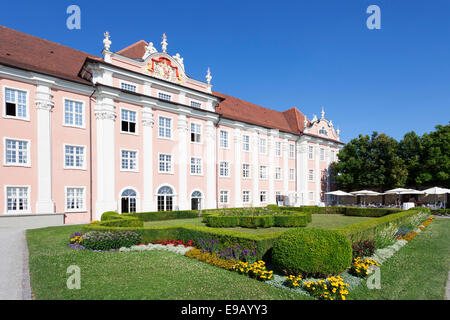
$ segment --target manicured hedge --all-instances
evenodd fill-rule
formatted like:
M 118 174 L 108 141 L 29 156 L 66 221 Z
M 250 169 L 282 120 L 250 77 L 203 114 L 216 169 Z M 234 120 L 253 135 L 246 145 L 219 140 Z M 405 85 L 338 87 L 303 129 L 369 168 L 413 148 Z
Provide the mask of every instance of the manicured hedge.
M 109 212 L 104 212 L 101 217 L 101 221 L 105 221 L 115 219 L 121 219 L 122 217 L 118 212 L 112 211 L 107 211 Z
M 371 217 L 381 217 L 389 214 L 396 213 L 401 211 L 403 211 L 399 209 L 377 208 L 364 208 L 350 207 L 346 207 L 345 210 L 344 215 L 349 216 Z
M 376 234 L 384 229 L 390 225 L 395 227 L 399 227 L 414 218 L 418 215 L 422 215 L 426 216 L 430 214 L 430 210 L 426 208 L 421 208 L 417 207 L 412 209 L 391 214 L 381 217 L 364 221 L 339 228 L 333 229 L 345 235 L 354 243 L 361 240 L 373 240 Z
M 274 242 L 283 232 L 279 232 L 260 234 L 251 234 L 214 228 L 185 225 L 165 227 L 143 227 L 139 228 L 125 227 L 115 227 L 108 224 L 106 227 L 103 222 L 98 224 L 91 224 L 83 226 L 83 232 L 96 231 L 133 231 L 139 233 L 142 237 L 142 242 L 153 242 L 154 240 L 169 239 L 177 239 L 187 241 L 192 240 L 196 241 L 198 238 L 207 239 L 214 239 L 219 240 L 223 248 L 230 247 L 237 245 L 249 248 L 256 244 L 256 255 L 257 259 L 264 259 L 270 260 L 270 253 Z
M 182 210 L 178 211 L 167 211 L 149 212 L 127 213 L 123 215 L 135 217 L 143 221 L 156 221 L 165 220 L 180 219 L 195 218 L 199 217 L 199 210 Z
M 237 216 L 231 215 L 229 216 L 225 215 L 211 214 L 204 216 L 203 221 L 210 227 L 220 228 L 223 227 L 234 227 L 257 228 L 280 227 L 305 227 L 309 221 L 309 217 L 307 214 L 290 212 L 284 212 L 283 214 L 263 215 L 259 216 L 247 215 Z
M 432 209 L 431 212 L 432 214 L 439 215 L 450 215 L 450 209 Z
M 350 241 L 343 235 L 335 231 L 320 229 L 303 229 L 297 228 L 285 232 L 274 243 L 272 255 L 272 261 L 276 269 L 286 274 L 300 274 L 304 276 L 321 277 L 338 274 L 346 270 L 350 265 L 352 261 L 352 250 Z

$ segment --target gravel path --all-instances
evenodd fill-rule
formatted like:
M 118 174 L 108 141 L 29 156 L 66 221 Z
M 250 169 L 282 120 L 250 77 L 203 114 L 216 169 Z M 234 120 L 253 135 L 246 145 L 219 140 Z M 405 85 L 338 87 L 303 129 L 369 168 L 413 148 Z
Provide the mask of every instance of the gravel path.
M 31 299 L 31 293 L 28 263 L 28 251 L 26 243 L 25 232 L 25 228 L 12 228 L 0 227 L 0 296 L 0 300 L 27 300 Z

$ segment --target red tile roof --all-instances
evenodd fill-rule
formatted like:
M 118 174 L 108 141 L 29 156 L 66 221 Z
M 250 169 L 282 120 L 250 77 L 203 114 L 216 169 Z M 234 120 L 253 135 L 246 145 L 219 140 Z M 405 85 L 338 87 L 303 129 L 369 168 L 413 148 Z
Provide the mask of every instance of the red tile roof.
M 78 74 L 84 64 L 86 57 L 99 58 L 93 55 L 73 49 L 63 45 L 40 38 L 2 26 L 0 26 L 0 63 L 52 75 L 70 80 L 88 83 L 88 81 L 81 78 Z
M 133 59 L 140 59 L 144 56 L 145 52 L 145 48 L 148 44 L 146 41 L 142 40 L 139 41 L 117 52 L 117 54 Z

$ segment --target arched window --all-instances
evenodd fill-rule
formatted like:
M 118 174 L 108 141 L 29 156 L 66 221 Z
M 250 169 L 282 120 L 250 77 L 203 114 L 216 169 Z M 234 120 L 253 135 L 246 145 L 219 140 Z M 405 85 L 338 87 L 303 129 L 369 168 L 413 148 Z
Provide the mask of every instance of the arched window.
M 159 195 L 166 195 L 164 194 L 172 195 L 173 193 L 173 189 L 168 186 L 164 186 L 160 188 L 159 187 L 158 194 Z
M 200 210 L 201 208 L 202 197 L 202 193 L 200 191 L 196 190 L 192 192 L 191 197 L 191 209 L 194 210 Z
M 158 189 L 157 196 L 157 201 L 158 211 L 172 211 L 173 209 L 173 191 L 171 187 L 167 186 L 163 186 Z
M 121 212 L 124 213 L 131 213 L 136 212 L 137 196 L 137 194 L 135 190 L 131 189 L 127 189 L 122 192 L 121 197 Z

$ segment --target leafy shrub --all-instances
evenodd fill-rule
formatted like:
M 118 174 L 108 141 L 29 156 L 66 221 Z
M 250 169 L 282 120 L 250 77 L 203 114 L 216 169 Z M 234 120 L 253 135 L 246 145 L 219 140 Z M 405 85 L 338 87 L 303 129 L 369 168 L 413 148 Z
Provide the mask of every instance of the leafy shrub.
M 272 258 L 274 266 L 280 271 L 286 274 L 301 274 L 305 276 L 323 277 L 340 273 L 350 266 L 352 259 L 352 249 L 349 240 L 341 234 L 330 230 L 318 229 L 300 229 L 296 228 L 285 232 L 276 240 L 273 246 Z
M 121 217 L 119 213 L 114 211 L 107 211 L 102 214 L 101 219 L 102 222 L 105 221 L 116 219 L 121 219 Z
M 307 214 L 293 212 L 281 211 L 275 212 L 265 210 L 267 211 L 258 212 L 226 211 L 218 213 L 215 213 L 204 216 L 203 221 L 210 227 L 220 228 L 223 227 L 236 227 L 238 226 L 248 228 L 257 228 L 280 227 L 303 227 L 307 225 L 310 220 Z
M 279 206 L 275 204 L 270 204 L 265 207 L 269 210 L 274 211 L 276 212 L 281 210 Z
M 180 219 L 195 218 L 199 217 L 199 210 L 180 210 L 178 211 L 165 211 L 149 212 L 127 213 L 122 215 L 139 218 L 137 219 L 144 221 L 156 221 L 176 219 Z
M 105 250 L 118 249 L 122 247 L 130 247 L 137 244 L 141 243 L 141 237 L 138 233 L 130 231 L 106 232 L 101 232 L 94 231 L 83 234 L 81 244 L 88 249 L 95 250 Z
M 381 217 L 389 214 L 396 213 L 401 211 L 403 210 L 398 209 L 376 208 L 364 208 L 350 207 L 346 207 L 345 210 L 344 215 L 349 216 L 370 217 Z
M 360 257 L 369 257 L 373 255 L 375 251 L 376 245 L 375 241 L 367 240 L 363 240 L 353 243 L 352 248 L 352 254 L 353 258 Z

